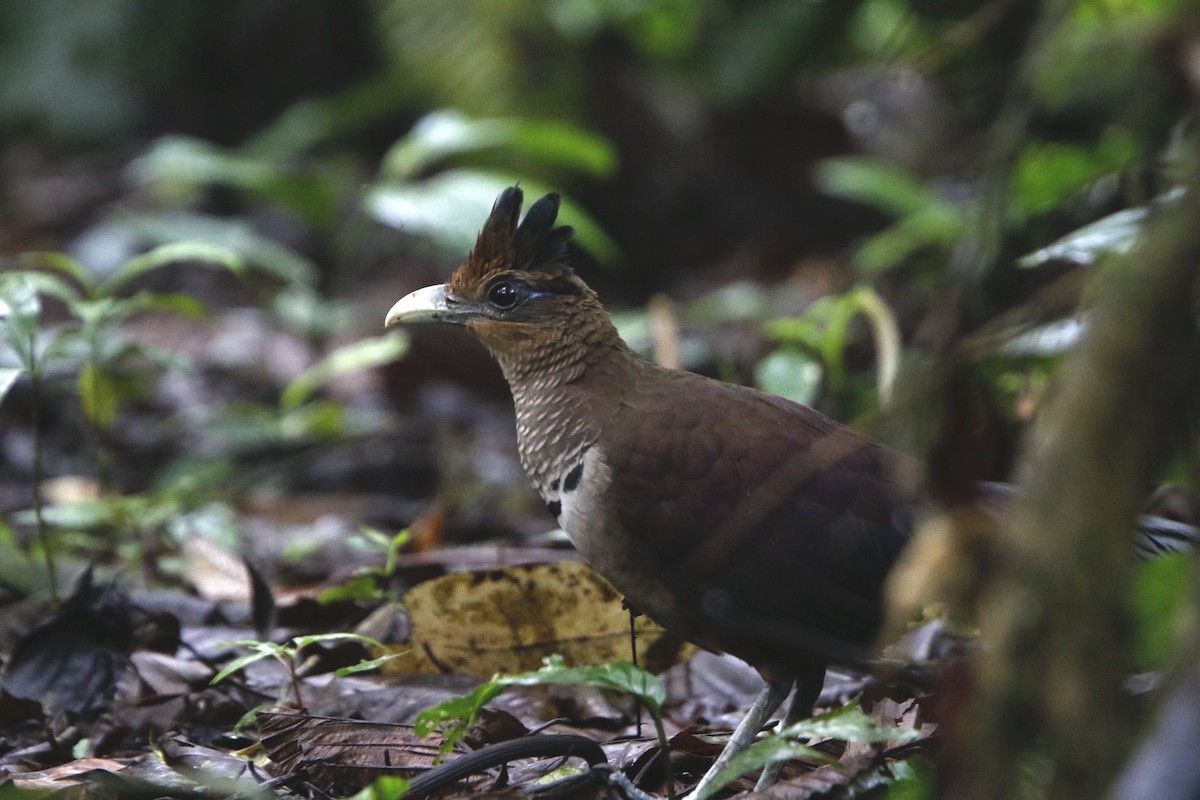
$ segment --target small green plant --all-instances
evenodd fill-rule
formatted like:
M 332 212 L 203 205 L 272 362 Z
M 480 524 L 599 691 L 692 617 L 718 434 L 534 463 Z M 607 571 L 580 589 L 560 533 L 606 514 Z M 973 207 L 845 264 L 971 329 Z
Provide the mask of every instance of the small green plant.
M 856 263 L 868 277 L 874 277 L 896 267 L 922 251 L 947 252 L 967 228 L 970 208 L 942 196 L 918 176 L 887 161 L 866 156 L 849 156 L 827 159 L 819 164 L 813 174 L 817 185 L 827 194 L 874 208 L 894 219 L 893 223 L 882 231 L 864 239 L 859 245 L 855 254 Z
M 346 800 L 398 800 L 408 791 L 411 781 L 407 778 L 386 775 L 378 778 L 369 785 L 353 795 L 349 796 Z
M 335 350 L 297 376 L 282 392 L 280 401 L 281 411 L 285 414 L 296 411 L 306 402 L 319 387 L 338 375 L 382 365 L 400 358 L 407 351 L 408 341 L 401 331 L 392 331 L 376 337 L 371 337 L 351 343 Z
M 921 253 L 935 254 L 931 263 L 942 263 L 981 216 L 987 216 L 985 199 L 978 197 L 952 197 L 924 178 L 886 160 L 865 156 L 847 156 L 823 160 L 814 171 L 815 182 L 827 194 L 874 208 L 894 220 L 889 227 L 864 239 L 856 250 L 855 261 L 867 276 L 876 276 L 915 259 Z M 1133 163 L 1138 151 L 1130 132 L 1114 126 L 1092 142 L 1028 141 L 1015 160 L 1011 182 L 1004 186 L 1004 206 L 993 212 L 1015 227 L 1070 204 L 1103 178 L 1114 176 Z
M 589 667 L 568 667 L 560 655 L 544 659 L 544 666 L 535 671 L 511 675 L 497 674 L 467 695 L 445 701 L 422 712 L 417 718 L 416 731 L 419 736 L 439 729 L 445 737 L 443 752 L 448 752 L 467 732 L 480 709 L 506 689 L 515 686 L 564 685 L 585 686 L 624 693 L 637 699 L 652 717 L 661 751 L 665 757 L 668 747 L 662 715 L 662 706 L 665 700 L 665 687 L 656 676 L 631 663 L 621 662 Z M 675 798 L 669 758 L 664 758 L 669 796 Z
M 774 320 L 767 323 L 767 332 L 783 345 L 760 363 L 756 376 L 759 387 L 809 405 L 816 397 L 823 378 L 830 392 L 836 395 L 846 391 L 845 355 L 851 322 L 860 314 L 870 323 L 876 354 L 876 389 L 881 405 L 888 403 L 899 365 L 901 342 L 898 326 L 893 314 L 879 295 L 869 287 L 861 286 L 841 295 L 821 298 L 799 317 Z M 810 354 L 815 354 L 820 361 L 815 361 Z
M 397 570 L 400 552 L 410 539 L 409 531 L 405 529 L 394 535 L 390 535 L 371 527 L 364 525 L 359 527 L 359 537 L 350 540 L 350 547 L 377 551 L 385 555 L 385 563 L 381 566 L 371 566 L 356 570 L 350 578 L 340 585 L 325 589 L 318 595 L 318 602 L 325 603 L 361 600 L 396 600 L 395 596 L 387 588 Z
M 662 752 L 668 752 L 662 717 L 665 690 L 658 678 L 633 664 L 615 663 L 592 667 L 567 667 L 559 655 L 545 659 L 543 667 L 536 671 L 512 675 L 497 674 L 467 695 L 447 700 L 421 713 L 417 719 L 416 733 L 425 735 L 436 729 L 445 735 L 444 753 L 464 736 L 481 708 L 510 686 L 575 685 L 617 691 L 635 697 L 651 715 Z M 851 704 L 821 716 L 799 722 L 757 743 L 733 760 L 704 795 L 693 800 L 705 800 L 741 775 L 777 762 L 803 756 L 833 762 L 828 756 L 798 740 L 835 738 L 855 742 L 905 741 L 917 737 L 915 732 L 882 725 L 863 713 L 857 704 Z M 673 795 L 672 779 L 668 773 L 669 792 Z
M 33 518 L 38 546 L 45 561 L 52 596 L 58 597 L 55 545 L 42 493 L 41 409 L 47 376 L 72 376 L 86 422 L 91 432 L 100 483 L 105 484 L 107 456 L 99 444 L 114 424 L 119 407 L 138 389 L 139 381 L 129 379 L 129 372 L 151 365 L 173 369 L 187 365 L 180 355 L 146 342 L 133 341 L 123 333 L 123 324 L 134 315 L 155 311 L 202 317 L 203 306 L 190 295 L 131 289 L 135 280 L 153 270 L 168 266 L 218 268 L 243 276 L 252 265 L 279 278 L 294 294 L 309 289 L 315 271 L 303 259 L 249 231 L 216 225 L 163 221 L 153 224 L 133 218 L 124 220 L 140 238 L 160 242 L 183 233 L 195 234 L 194 240 L 165 242 L 131 259 L 107 276 L 97 277 L 69 257 L 59 253 L 29 253 L 12 260 L 12 269 L 0 276 L 0 402 L 22 376 L 28 380 L 32 398 L 31 424 L 33 449 Z M 179 493 L 168 490 L 147 496 L 99 501 L 71 509 L 59 508 L 52 515 L 79 523 L 89 516 L 94 527 L 134 520 L 140 529 L 165 522 L 174 514 L 187 511 Z M 380 352 L 402 352 L 403 342 L 396 336 L 384 343 L 363 344 L 315 376 L 306 374 L 307 383 L 292 391 L 302 399 L 330 375 L 382 357 Z M 65 322 L 47 323 L 42 310 L 46 298 L 60 303 L 69 316 Z M 318 410 L 308 415 L 323 419 Z
M 688 800 L 707 800 L 738 777 L 769 765 L 801 757 L 815 759 L 828 763 L 835 763 L 835 759 L 800 740 L 838 739 L 850 742 L 873 743 L 912 740 L 918 735 L 914 730 L 892 728 L 876 721 L 863 712 L 857 703 L 852 703 L 822 715 L 798 722 L 757 742 L 732 760 L 705 792 Z
M 64 368 L 74 373 L 82 408 L 88 423 L 99 431 L 112 427 L 120 395 L 117 373 L 121 363 L 135 355 L 171 365 L 178 361 L 173 355 L 147 345 L 135 345 L 121 335 L 119 325 L 133 314 L 155 310 L 194 315 L 203 313 L 199 303 L 187 295 L 141 292 L 125 297 L 120 294 L 132 280 L 153 269 L 182 261 L 193 261 L 240 271 L 244 264 L 234 251 L 199 243 L 167 244 L 135 258 L 104 279 L 96 279 L 69 257 L 55 253 L 28 254 L 17 259 L 18 268 L 0 276 L 0 341 L 6 346 L 8 363 L 0 373 L 0 402 L 22 375 L 28 378 L 33 397 L 31 427 L 33 439 L 33 509 L 39 546 L 46 563 L 51 596 L 58 597 L 55 551 L 45 517 L 41 486 L 43 478 L 40 415 L 43 385 L 49 367 Z M 53 297 L 64 304 L 73 321 L 52 327 L 42 326 L 42 297 Z
M 567 172 L 601 178 L 611 176 L 617 168 L 616 152 L 609 142 L 593 132 L 563 121 L 504 118 L 473 119 L 455 111 L 443 110 L 428 114 L 392 146 L 382 161 L 378 183 L 367 193 L 364 203 L 367 213 L 384 223 L 425 239 L 448 252 L 461 253 L 471 248 L 476 237 L 479 213 L 487 209 L 501 190 L 517 181 L 531 197 L 546 194 L 562 183 L 558 175 Z M 562 202 L 562 219 L 575 228 L 577 241 L 601 262 L 612 261 L 618 249 L 599 224 L 567 196 Z M 425 178 L 435 167 L 440 169 L 433 175 Z
M 285 644 L 253 640 L 241 640 L 221 643 L 225 645 L 247 648 L 250 652 L 236 658 L 219 671 L 209 682 L 214 685 L 253 663 L 268 657 L 273 658 L 286 669 L 296 707 L 303 711 L 306 707 L 301 693 L 301 681 L 298 669 L 298 659 L 302 650 L 312 644 L 336 641 L 358 641 L 380 650 L 386 650 L 385 645 L 370 637 L 353 633 L 330 633 L 291 637 Z M 389 655 L 338 670 L 334 674 L 340 676 L 373 668 L 395 655 Z

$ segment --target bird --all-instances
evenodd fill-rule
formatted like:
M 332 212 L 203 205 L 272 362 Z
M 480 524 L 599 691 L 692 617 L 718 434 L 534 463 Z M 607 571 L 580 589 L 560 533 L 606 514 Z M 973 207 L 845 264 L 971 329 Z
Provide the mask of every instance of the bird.
M 625 344 L 594 291 L 571 269 L 567 245 L 574 231 L 556 223 L 561 199 L 553 193 L 536 200 L 521 219 L 524 192 L 515 185 L 500 192 L 466 260 L 445 283 L 413 291 L 390 307 L 384 326 L 432 321 L 467 326 L 498 362 L 514 399 L 518 448 L 522 466 L 549 511 L 586 561 L 624 595 L 628 604 L 672 632 L 703 647 L 737 656 L 756 667 L 767 683 L 696 790 L 706 787 L 737 752 L 746 747 L 794 687 L 788 721 L 810 716 L 830 664 L 862 665 L 872 656 L 883 621 L 885 582 L 911 537 L 922 501 L 921 469 L 916 460 L 859 433 L 813 409 L 764 392 L 657 365 Z

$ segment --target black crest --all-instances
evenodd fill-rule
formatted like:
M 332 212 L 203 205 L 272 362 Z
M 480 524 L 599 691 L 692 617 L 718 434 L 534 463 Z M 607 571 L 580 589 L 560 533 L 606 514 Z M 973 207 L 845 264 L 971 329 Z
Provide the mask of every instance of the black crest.
M 574 232 L 570 226 L 555 226 L 560 203 L 560 195 L 552 193 L 541 198 L 530 206 L 523 220 L 518 221 L 523 200 L 523 192 L 517 185 L 504 190 L 498 197 L 478 237 L 474 248 L 462 270 L 465 275 L 455 277 L 459 280 L 482 279 L 488 271 L 502 265 L 514 269 L 534 271 L 555 275 L 572 274 L 567 262 L 567 244 Z

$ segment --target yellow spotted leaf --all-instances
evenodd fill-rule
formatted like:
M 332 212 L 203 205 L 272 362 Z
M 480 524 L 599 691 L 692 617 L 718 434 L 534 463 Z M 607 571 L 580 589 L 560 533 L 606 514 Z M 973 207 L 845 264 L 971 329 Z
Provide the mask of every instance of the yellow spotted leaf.
M 408 654 L 389 662 L 385 671 L 405 674 L 443 672 L 464 673 L 487 679 L 497 672 L 513 673 L 538 669 L 545 657 L 560 654 L 568 665 L 591 665 L 630 660 L 629 617 L 615 588 L 582 563 L 565 561 L 547 564 L 525 565 L 449 575 L 417 585 L 406 594 L 405 601 L 413 626 Z M 694 649 L 646 618 L 636 618 L 639 663 L 656 673 L 689 656 Z

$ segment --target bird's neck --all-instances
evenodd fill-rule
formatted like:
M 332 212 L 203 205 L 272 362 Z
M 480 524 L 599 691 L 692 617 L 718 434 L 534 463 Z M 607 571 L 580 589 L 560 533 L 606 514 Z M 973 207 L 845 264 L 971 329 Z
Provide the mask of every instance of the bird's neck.
M 516 410 L 518 445 L 523 466 L 537 489 L 546 497 L 551 486 L 594 443 L 641 360 L 622 341 L 606 315 L 559 331 L 554 335 L 535 335 L 522 342 L 519 350 L 494 352 L 512 392 Z

